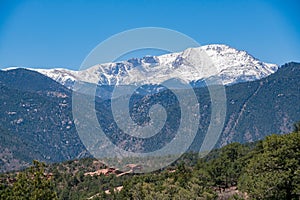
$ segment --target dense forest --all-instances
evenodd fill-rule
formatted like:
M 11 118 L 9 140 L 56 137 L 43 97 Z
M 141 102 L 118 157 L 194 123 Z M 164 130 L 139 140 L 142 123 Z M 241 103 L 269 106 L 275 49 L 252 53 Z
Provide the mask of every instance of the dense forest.
M 22 171 L 1 174 L 0 199 L 97 199 L 168 199 L 288 199 L 300 199 L 300 123 L 296 123 L 293 133 L 282 135 L 271 135 L 260 141 L 246 144 L 232 143 L 219 149 L 215 149 L 203 158 L 198 158 L 198 154 L 186 153 L 174 164 L 158 171 L 145 174 L 121 174 L 111 169 L 97 175 L 88 172 L 102 171 L 108 168 L 96 159 L 89 158 L 48 165 L 34 160 L 32 166 Z

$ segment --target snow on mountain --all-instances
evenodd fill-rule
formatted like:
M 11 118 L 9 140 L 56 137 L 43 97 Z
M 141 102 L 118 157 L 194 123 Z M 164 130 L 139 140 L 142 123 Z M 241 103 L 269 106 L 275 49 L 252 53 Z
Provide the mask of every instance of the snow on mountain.
M 99 64 L 85 70 L 79 71 L 74 71 L 66 69 L 31 69 L 43 74 L 68 87 L 72 87 L 72 83 L 77 80 L 90 83 L 114 85 L 123 85 L 140 83 L 141 84 L 157 84 L 172 78 L 178 78 L 190 82 L 211 77 L 220 77 L 224 85 L 233 84 L 239 82 L 251 81 L 263 78 L 277 71 L 278 67 L 277 65 L 262 62 L 248 54 L 246 51 L 240 51 L 225 45 L 214 44 L 193 48 L 189 48 L 182 52 L 172 53 L 159 56 L 147 56 L 143 58 L 135 58 L 124 61 L 112 63 Z M 214 67 L 204 69 L 203 66 L 213 63 Z

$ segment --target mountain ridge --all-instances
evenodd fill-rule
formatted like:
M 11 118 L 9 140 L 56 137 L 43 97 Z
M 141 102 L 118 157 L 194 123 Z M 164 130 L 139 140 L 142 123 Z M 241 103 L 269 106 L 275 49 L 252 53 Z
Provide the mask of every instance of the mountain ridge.
M 245 51 L 238 50 L 223 44 L 212 44 L 194 48 L 189 48 L 181 52 L 170 53 L 158 56 L 146 56 L 142 58 L 133 58 L 126 61 L 114 62 L 95 65 L 87 69 L 76 71 L 61 68 L 47 69 L 37 69 L 27 68 L 43 74 L 62 84 L 71 89 L 75 81 L 79 81 L 103 85 L 119 85 L 142 84 L 159 84 L 171 78 L 179 78 L 189 83 L 212 77 L 220 78 L 224 85 L 228 85 L 236 83 L 258 80 L 271 74 L 278 70 L 278 65 L 274 64 L 266 63 L 260 61 Z M 215 67 L 208 68 L 211 64 Z M 11 70 L 9 68 L 5 70 Z
M 75 158 L 88 156 L 88 153 L 81 141 L 76 130 L 72 116 L 72 101 L 71 99 L 72 91 L 59 84 L 53 80 L 41 74 L 24 69 L 19 69 L 12 71 L 1 71 L 0 75 L 0 91 L 1 89 L 0 106 L 0 137 L 5 139 L 0 139 L 0 148 L 2 152 L 0 155 L 0 171 L 5 171 L 28 165 L 31 161 L 28 159 L 37 159 L 48 162 L 58 162 Z M 293 123 L 299 121 L 300 111 L 298 106 L 296 106 L 300 98 L 299 88 L 300 68 L 300 63 L 287 63 L 275 73 L 260 80 L 235 84 L 226 86 L 227 104 L 227 112 L 224 129 L 217 145 L 222 146 L 235 141 L 242 142 L 256 141 L 263 138 L 267 135 L 273 133 L 281 134 L 290 132 L 293 127 Z M 201 134 L 205 132 L 209 124 L 210 114 L 210 103 L 209 92 L 202 88 L 196 88 L 195 92 L 200 101 L 201 109 L 201 120 L 199 126 L 199 138 L 195 140 L 201 141 Z M 192 149 L 197 149 L 201 144 L 196 142 Z M 25 146 L 28 152 L 19 151 Z M 29 85 L 38 85 L 32 88 L 28 91 Z M 106 112 L 98 108 L 98 112 Z

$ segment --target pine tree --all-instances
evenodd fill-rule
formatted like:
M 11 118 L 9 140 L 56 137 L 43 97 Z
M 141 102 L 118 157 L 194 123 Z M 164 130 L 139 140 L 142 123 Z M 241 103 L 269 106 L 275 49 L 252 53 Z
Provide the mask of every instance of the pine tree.
M 37 161 L 33 161 L 33 166 L 28 169 L 30 170 L 27 170 L 18 174 L 16 182 L 13 184 L 12 191 L 12 196 L 8 199 L 23 200 L 41 200 L 39 199 L 48 200 L 53 200 L 57 199 L 57 195 L 54 191 L 53 186 L 51 180 L 45 173 L 45 164 Z
M 250 161 L 248 166 L 246 167 L 244 175 L 240 179 L 240 188 L 250 194 L 253 199 L 284 199 L 288 200 L 300 198 L 300 132 L 294 132 L 289 134 L 281 136 L 279 135 L 273 135 L 266 138 L 262 143 L 262 151 L 254 156 Z

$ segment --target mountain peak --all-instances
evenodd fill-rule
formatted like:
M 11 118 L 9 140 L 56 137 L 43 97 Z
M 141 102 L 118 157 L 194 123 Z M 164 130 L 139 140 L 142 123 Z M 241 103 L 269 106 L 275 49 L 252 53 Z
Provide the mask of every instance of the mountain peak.
M 74 71 L 66 69 L 32 69 L 45 75 L 64 85 L 72 87 L 72 84 L 77 80 L 91 83 L 102 84 L 117 85 L 136 84 L 137 82 L 141 84 L 158 84 L 172 78 L 178 78 L 187 82 L 191 82 L 212 77 L 219 77 L 222 81 L 224 85 L 228 85 L 240 82 L 251 81 L 263 78 L 277 71 L 278 67 L 276 64 L 271 64 L 262 62 L 252 56 L 245 51 L 241 51 L 224 44 L 211 44 L 195 48 L 189 48 L 181 52 L 170 53 L 159 56 L 146 56 L 142 58 L 133 58 L 126 61 L 99 64 L 87 69 L 80 71 Z M 203 73 L 201 66 L 206 61 L 198 55 L 204 52 L 206 57 L 209 58 L 209 62 L 215 66 L 215 70 L 208 70 Z

